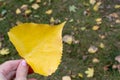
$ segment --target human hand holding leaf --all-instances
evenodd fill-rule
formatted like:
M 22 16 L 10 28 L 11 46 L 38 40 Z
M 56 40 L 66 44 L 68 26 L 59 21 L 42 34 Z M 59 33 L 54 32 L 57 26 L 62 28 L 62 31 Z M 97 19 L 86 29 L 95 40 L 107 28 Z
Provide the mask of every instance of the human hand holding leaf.
M 58 25 L 52 26 L 47 24 L 43 24 L 27 23 L 21 24 L 12 28 L 8 33 L 10 40 L 13 44 L 19 53 L 21 57 L 23 57 L 32 68 L 36 74 L 37 73 L 38 73 L 45 76 L 51 75 L 57 68 L 61 61 L 62 51 L 62 39 L 61 35 L 63 27 L 65 23 L 65 22 L 63 23 Z

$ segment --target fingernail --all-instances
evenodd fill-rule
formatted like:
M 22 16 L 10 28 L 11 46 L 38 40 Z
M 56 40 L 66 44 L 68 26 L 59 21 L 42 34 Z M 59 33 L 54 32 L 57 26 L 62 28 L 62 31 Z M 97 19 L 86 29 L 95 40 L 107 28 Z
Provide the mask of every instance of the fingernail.
M 21 62 L 22 66 L 26 66 L 27 64 L 25 60 L 24 60 Z

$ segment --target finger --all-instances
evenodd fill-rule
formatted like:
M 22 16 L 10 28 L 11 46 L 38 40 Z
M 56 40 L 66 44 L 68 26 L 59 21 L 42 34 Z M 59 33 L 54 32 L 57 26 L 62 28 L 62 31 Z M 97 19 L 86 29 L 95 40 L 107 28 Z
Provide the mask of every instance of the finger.
M 27 79 L 30 80 L 38 80 L 34 78 L 30 78 L 32 79 Z
M 0 65 L 0 72 L 5 76 L 9 74 L 9 72 L 14 71 L 16 70 L 18 66 L 21 61 L 22 60 L 10 60 L 12 61 L 8 61 Z
M 11 72 L 6 76 L 7 80 L 10 80 L 14 78 L 16 71 L 13 71 Z
M 22 60 L 18 67 L 16 74 L 16 79 L 14 80 L 27 80 L 27 77 L 26 79 L 28 72 L 28 68 L 29 68 L 25 60 Z

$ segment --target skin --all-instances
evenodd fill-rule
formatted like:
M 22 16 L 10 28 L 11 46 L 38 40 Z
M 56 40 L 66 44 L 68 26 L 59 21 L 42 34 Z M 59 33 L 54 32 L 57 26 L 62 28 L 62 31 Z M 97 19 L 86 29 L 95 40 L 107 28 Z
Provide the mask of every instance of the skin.
M 27 78 L 29 67 L 25 61 L 26 60 L 9 60 L 11 61 L 6 61 L 6 62 L 0 65 L 0 80 L 2 79 L 3 80 L 14 80 L 12 79 L 19 80 L 37 80 L 33 78 L 31 79 L 27 79 Z

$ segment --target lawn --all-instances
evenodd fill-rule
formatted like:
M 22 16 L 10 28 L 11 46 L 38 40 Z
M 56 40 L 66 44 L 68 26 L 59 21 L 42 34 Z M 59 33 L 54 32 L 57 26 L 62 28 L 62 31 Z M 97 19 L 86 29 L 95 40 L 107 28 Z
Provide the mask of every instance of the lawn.
M 8 60 L 20 59 L 21 58 L 11 42 L 10 41 L 8 37 L 7 33 L 10 29 L 11 28 L 21 23 L 31 22 L 38 23 L 43 23 L 47 24 L 51 23 L 51 18 L 54 18 L 54 23 L 58 24 L 62 22 L 67 21 L 63 30 L 63 37 L 67 36 L 72 38 L 72 40 L 69 44 L 68 41 L 63 41 L 63 52 L 62 61 L 59 67 L 55 73 L 50 76 L 46 77 L 37 74 L 33 74 L 28 77 L 35 77 L 39 80 L 62 80 L 62 77 L 67 76 L 68 76 L 73 80 L 120 80 L 120 69 L 115 69 L 114 70 L 113 65 L 119 65 L 119 64 L 116 60 L 115 62 L 115 57 L 119 55 L 120 53 L 120 0 L 92 0 L 97 2 L 93 3 L 90 3 L 89 0 L 43 0 L 36 2 L 38 0 L 0 0 L 0 41 L 2 44 L 1 48 L 0 46 L 0 50 L 3 48 L 8 48 L 9 50 L 9 54 L 7 55 L 1 55 L 0 53 L 0 63 L 2 63 Z M 94 70 L 93 76 L 89 77 L 86 76 L 88 75 L 84 72 L 89 68 L 93 68 Z M 37 9 L 34 9 L 37 7 L 33 7 L 31 6 L 35 3 L 39 5 Z M 27 5 L 27 9 L 21 9 L 22 5 Z M 47 12 L 49 13 L 45 12 L 50 10 L 52 10 L 52 12 Z M 17 9 L 21 10 L 21 11 L 16 12 Z M 91 53 L 91 49 L 93 50 Z M 100 2 L 100 5 L 96 5 L 99 4 Z M 24 12 L 27 11 L 29 12 Z M 82 76 L 79 75 L 81 74 Z

